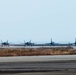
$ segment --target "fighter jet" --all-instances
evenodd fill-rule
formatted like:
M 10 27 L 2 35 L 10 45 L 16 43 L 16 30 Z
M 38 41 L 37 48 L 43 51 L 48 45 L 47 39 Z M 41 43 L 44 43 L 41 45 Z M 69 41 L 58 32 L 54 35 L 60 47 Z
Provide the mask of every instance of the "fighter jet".
M 1 39 L 1 46 L 9 46 L 8 40 L 5 42 L 4 43 Z
M 31 42 L 31 40 L 27 42 L 24 41 L 24 46 L 34 46 L 34 43 Z

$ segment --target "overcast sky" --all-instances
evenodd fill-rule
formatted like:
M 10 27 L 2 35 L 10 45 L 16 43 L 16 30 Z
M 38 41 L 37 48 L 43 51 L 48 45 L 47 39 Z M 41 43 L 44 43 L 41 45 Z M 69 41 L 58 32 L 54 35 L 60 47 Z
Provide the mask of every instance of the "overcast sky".
M 18 41 L 16 42 L 22 41 L 23 43 L 23 40 L 27 41 L 32 40 L 32 42 L 50 42 L 50 38 L 51 38 L 56 42 L 74 42 L 74 40 L 76 37 L 76 0 L 0 0 L 0 40 L 6 41 L 7 40 L 12 41 L 10 42 L 14 42 Z

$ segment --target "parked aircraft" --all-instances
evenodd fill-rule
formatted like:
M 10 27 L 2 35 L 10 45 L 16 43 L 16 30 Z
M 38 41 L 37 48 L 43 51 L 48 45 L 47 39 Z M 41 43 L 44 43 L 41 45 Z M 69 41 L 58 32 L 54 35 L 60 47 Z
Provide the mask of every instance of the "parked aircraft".
M 75 37 L 75 42 L 73 43 L 56 43 L 52 41 L 52 38 L 51 41 L 50 45 L 53 46 L 76 46 L 76 39 Z
M 34 43 L 31 42 L 31 40 L 27 42 L 24 41 L 24 46 L 34 46 Z
M 4 42 L 2 40 L 1 42 L 1 46 L 76 46 L 76 39 L 75 37 L 75 42 L 73 43 L 63 43 L 65 44 L 61 43 L 56 43 L 52 41 L 52 37 L 51 39 L 51 42 L 49 43 L 40 44 L 32 43 L 31 40 L 27 42 L 23 41 L 25 42 L 22 44 L 20 44 L 8 43 L 8 40 Z
M 9 46 L 8 40 L 5 42 L 4 43 L 1 39 L 1 45 L 4 46 Z

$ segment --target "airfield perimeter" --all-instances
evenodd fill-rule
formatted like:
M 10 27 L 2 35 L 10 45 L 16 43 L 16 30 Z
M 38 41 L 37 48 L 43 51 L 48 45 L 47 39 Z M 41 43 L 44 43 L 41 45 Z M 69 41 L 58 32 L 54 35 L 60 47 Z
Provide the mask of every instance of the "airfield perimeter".
M 0 74 L 6 75 L 7 73 L 7 75 L 12 73 L 14 75 L 16 73 L 25 73 L 29 72 L 27 73 L 32 72 L 45 72 L 50 73 L 47 75 L 49 75 L 53 72 L 60 72 L 67 73 L 65 72 L 69 73 L 69 72 L 74 74 L 69 74 L 71 75 L 75 75 L 76 73 L 76 49 L 72 47 L 55 47 L 57 48 L 53 47 L 48 48 L 50 47 L 45 48 L 47 47 L 35 48 L 14 48 L 6 47 L 8 48 L 2 47 L 4 48 L 0 48 Z M 29 74 L 31 75 L 33 73 Z M 55 73 L 54 75 L 56 75 Z
M 8 56 L 33 56 L 46 55 L 72 55 L 76 54 L 76 48 L 70 47 L 40 47 L 36 48 L 32 47 L 25 47 L 21 48 L 15 47 L 17 48 L 11 47 L 0 47 L 0 55 L 1 57 Z

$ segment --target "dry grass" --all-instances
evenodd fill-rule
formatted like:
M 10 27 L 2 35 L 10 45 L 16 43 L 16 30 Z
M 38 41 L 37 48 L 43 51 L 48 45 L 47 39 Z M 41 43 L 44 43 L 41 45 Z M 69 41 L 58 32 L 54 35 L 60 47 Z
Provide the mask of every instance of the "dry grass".
M 76 54 L 76 50 L 71 48 L 67 48 L 69 47 L 65 48 L 61 47 L 63 48 L 30 48 L 32 49 L 28 48 L 0 48 L 0 56 L 34 56 L 37 55 L 35 56 L 40 55 L 63 55 Z

